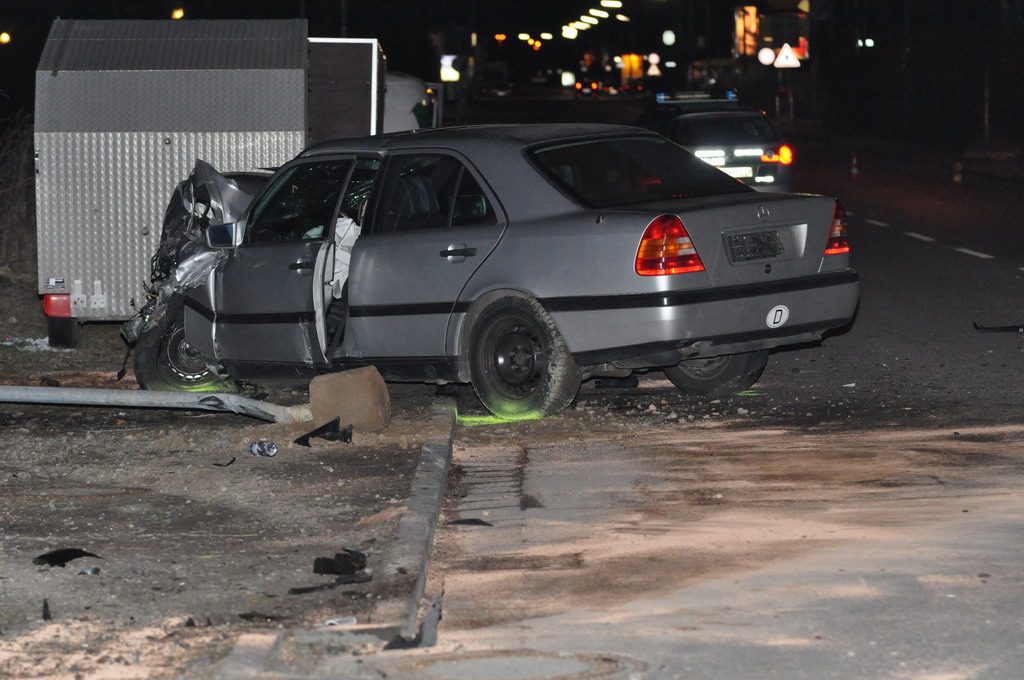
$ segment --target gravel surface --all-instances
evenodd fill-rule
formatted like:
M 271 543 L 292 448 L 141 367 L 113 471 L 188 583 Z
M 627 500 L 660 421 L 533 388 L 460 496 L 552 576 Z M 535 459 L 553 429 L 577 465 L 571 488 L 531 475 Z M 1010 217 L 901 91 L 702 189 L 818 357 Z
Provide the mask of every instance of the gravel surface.
M 392 387 L 392 425 L 382 433 L 355 433 L 351 444 L 313 440 L 309 449 L 292 443 L 309 425 L 274 425 L 235 415 L 111 407 L 49 406 L 0 403 L 0 677 L 171 677 L 222 657 L 240 633 L 263 628 L 317 627 L 333 619 L 355 618 L 360 624 L 371 622 L 377 604 L 396 594 L 382 575 L 389 544 L 407 498 L 420 446 L 426 438 L 448 435 L 425 426 L 435 391 L 425 386 Z M 132 373 L 116 381 L 126 350 L 113 323 L 84 325 L 78 350 L 50 351 L 45 341 L 45 321 L 31 285 L 0 279 L 0 296 L 6 301 L 0 322 L 0 385 L 16 385 L 136 389 Z M 371 581 L 344 585 L 312 570 L 317 557 L 330 557 L 347 547 L 366 553 Z M 62 548 L 92 553 L 59 566 L 47 566 L 37 557 Z M 276 442 L 280 451 L 275 457 L 255 457 L 246 451 L 247 444 L 264 438 Z M 267 399 L 281 403 L 304 403 L 305 390 L 271 392 Z

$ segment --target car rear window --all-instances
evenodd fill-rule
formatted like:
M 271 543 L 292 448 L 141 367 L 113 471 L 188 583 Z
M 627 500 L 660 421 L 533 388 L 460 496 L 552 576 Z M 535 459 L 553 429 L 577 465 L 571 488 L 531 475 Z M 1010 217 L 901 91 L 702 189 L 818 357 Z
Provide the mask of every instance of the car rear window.
M 586 141 L 546 147 L 533 151 L 532 157 L 546 175 L 558 186 L 585 205 L 596 208 L 603 208 L 693 197 L 745 192 L 751 189 L 697 158 L 677 145 L 659 137 L 637 137 Z
M 717 115 L 682 118 L 672 127 L 668 136 L 675 142 L 688 147 L 716 145 L 772 144 L 779 140 L 778 134 L 771 122 L 766 118 L 755 115 Z

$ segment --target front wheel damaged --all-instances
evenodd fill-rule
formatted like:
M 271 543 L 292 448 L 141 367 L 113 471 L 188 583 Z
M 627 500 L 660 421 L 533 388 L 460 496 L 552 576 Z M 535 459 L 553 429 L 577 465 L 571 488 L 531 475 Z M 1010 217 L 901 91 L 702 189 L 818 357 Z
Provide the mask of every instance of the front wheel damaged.
M 184 328 L 184 306 L 182 296 L 176 293 L 146 321 L 135 344 L 134 365 L 136 379 L 142 389 L 170 391 L 201 391 L 232 392 L 237 391 L 233 384 L 220 376 L 209 365 L 206 357 L 192 348 L 185 339 Z

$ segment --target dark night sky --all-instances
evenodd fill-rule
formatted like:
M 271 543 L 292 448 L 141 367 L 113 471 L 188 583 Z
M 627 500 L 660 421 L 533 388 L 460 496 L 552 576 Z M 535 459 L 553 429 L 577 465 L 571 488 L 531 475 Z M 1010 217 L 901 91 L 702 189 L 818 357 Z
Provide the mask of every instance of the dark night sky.
M 1024 141 L 1024 122 L 1018 114 L 1024 95 L 1024 43 L 1018 36 L 1024 26 L 1024 0 L 811 0 L 812 56 L 816 80 L 807 84 L 824 117 L 838 115 L 843 126 L 894 133 L 913 132 L 965 139 L 978 130 L 987 72 L 994 124 L 1007 136 Z M 493 33 L 558 32 L 561 25 L 599 4 L 597 0 L 346 0 L 348 36 L 380 38 L 390 68 L 434 79 L 437 66 L 430 34 L 442 36 L 446 52 L 468 53 L 470 31 L 476 31 L 494 56 Z M 190 19 L 308 18 L 310 36 L 340 36 L 343 0 L 220 0 L 214 3 L 161 0 L 6 0 L 0 10 L 0 29 L 12 33 L 12 43 L 0 46 L 0 120 L 20 109 L 31 111 L 34 70 L 52 19 L 167 19 L 173 7 L 181 5 Z M 657 46 L 651 40 L 670 25 L 690 39 L 685 48 L 677 48 L 679 60 L 730 57 L 731 10 L 745 0 L 624 0 L 623 12 L 634 17 L 634 22 L 588 33 L 590 44 L 555 39 L 536 56 L 511 39 L 501 54 L 523 76 L 542 66 L 572 68 L 585 48 L 603 44 L 612 50 L 645 52 Z M 790 7 L 798 0 L 759 0 L 761 9 Z M 874 37 L 878 46 L 871 50 L 855 49 L 856 37 Z
M 429 33 L 441 33 L 447 42 L 446 52 L 468 51 L 469 33 L 475 31 L 486 41 L 497 32 L 516 33 L 549 31 L 557 35 L 561 26 L 598 5 L 600 0 L 431 0 L 347 0 L 345 20 L 349 37 L 379 37 L 389 60 L 389 68 L 436 79 Z M 168 19 L 173 7 L 182 6 L 188 19 L 308 18 L 310 36 L 334 37 L 342 34 L 342 0 L 220 0 L 215 3 L 166 0 L 94 0 L 90 2 L 66 0 L 18 1 L 14 7 L 0 8 L 0 30 L 11 32 L 13 42 L 0 48 L 0 91 L 23 105 L 31 103 L 32 73 L 53 19 Z M 727 38 L 732 0 L 624 0 L 624 10 L 636 19 L 630 26 L 621 25 L 615 30 L 635 34 L 645 23 L 660 31 L 673 2 L 692 4 L 700 14 L 710 7 L 719 15 L 723 48 Z M 557 50 L 583 51 L 581 42 L 567 46 L 560 37 L 543 56 L 553 59 Z M 13 103 L 0 94 L 0 106 Z M 541 57 L 526 56 L 536 61 Z

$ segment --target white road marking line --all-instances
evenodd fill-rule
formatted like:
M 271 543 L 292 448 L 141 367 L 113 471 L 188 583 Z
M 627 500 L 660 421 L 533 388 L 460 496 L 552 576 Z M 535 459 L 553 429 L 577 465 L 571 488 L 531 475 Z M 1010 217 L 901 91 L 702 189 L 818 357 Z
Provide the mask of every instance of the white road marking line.
M 905 232 L 907 236 L 926 242 L 935 242 L 935 239 L 924 235 L 913 232 Z
M 965 248 L 956 248 L 955 250 L 964 254 L 972 256 L 983 259 L 994 259 L 994 256 L 983 253 Z
M 889 227 L 890 225 L 884 222 L 876 220 L 870 219 L 865 219 L 865 222 L 869 224 L 881 227 Z

